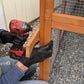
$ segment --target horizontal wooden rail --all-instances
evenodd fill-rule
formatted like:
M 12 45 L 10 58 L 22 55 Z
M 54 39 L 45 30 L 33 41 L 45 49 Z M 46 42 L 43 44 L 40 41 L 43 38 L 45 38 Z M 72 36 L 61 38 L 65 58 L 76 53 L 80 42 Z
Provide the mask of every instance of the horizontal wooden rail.
M 29 57 L 35 44 L 35 43 L 39 41 L 39 29 L 38 27 L 32 36 L 26 44 L 25 46 L 26 48 L 26 57 Z
M 55 12 L 52 14 L 52 26 L 53 28 L 57 28 L 62 30 L 74 32 L 84 34 L 84 17 L 72 16 L 73 15 L 59 14 Z

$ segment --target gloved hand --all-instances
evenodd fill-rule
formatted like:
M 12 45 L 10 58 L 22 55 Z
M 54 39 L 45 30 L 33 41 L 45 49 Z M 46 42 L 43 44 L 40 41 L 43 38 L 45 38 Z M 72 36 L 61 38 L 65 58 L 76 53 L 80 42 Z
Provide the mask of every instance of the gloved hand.
M 15 44 L 13 45 L 18 47 L 18 48 L 23 46 L 24 42 L 26 41 L 27 37 L 16 36 L 13 40 L 13 42 L 11 43 Z
M 23 43 L 23 38 L 19 36 L 18 36 L 15 34 L 2 29 L 0 29 L 0 38 L 1 42 L 5 44 L 6 43 L 21 44 L 23 44 L 22 41 Z
M 38 48 L 34 48 L 31 54 L 30 58 L 28 58 L 24 56 L 22 58 L 21 57 L 19 61 L 24 64 L 24 65 L 28 67 L 36 63 L 41 62 L 48 58 L 52 56 L 52 52 L 53 42 L 52 41 L 50 42 L 46 45 L 42 47 Z
M 2 29 L 0 31 L 0 38 L 3 44 L 4 43 L 12 43 L 14 38 L 16 37 L 16 35 L 12 33 Z

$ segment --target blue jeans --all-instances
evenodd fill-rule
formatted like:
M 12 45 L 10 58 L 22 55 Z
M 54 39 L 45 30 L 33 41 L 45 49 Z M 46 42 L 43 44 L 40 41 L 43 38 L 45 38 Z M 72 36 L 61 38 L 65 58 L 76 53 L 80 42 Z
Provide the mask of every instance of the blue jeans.
M 14 64 L 18 61 L 17 60 L 11 59 L 12 58 L 5 56 L 7 57 L 0 57 L 0 66 L 1 70 L 0 71 L 1 75 L 6 74 L 4 73 L 9 72 L 7 71 L 11 69 L 13 65 L 16 65 Z M 17 84 L 49 84 L 47 82 L 39 80 L 29 80 L 27 81 L 22 81 Z M 28 73 L 27 71 L 25 75 L 30 75 L 28 74 L 33 75 L 33 73 L 34 73 L 36 69 L 36 65 L 34 65 L 30 67 L 28 71 Z
M 0 57 L 0 66 L 2 73 L 1 71 L 2 75 L 9 71 L 12 67 L 14 65 L 16 65 L 14 64 L 18 61 L 16 60 L 14 60 L 7 56 L 3 57 Z
M 17 61 L 18 60 L 11 59 L 11 58 L 7 56 L 5 57 L 0 57 L 0 65 L 1 71 L 0 69 L 0 74 L 3 75 L 7 72 L 13 67 L 11 66 L 14 66 Z M 29 79 L 32 75 L 33 77 L 33 75 L 36 71 L 36 65 L 32 65 L 29 69 L 25 74 L 25 77 L 29 77 Z

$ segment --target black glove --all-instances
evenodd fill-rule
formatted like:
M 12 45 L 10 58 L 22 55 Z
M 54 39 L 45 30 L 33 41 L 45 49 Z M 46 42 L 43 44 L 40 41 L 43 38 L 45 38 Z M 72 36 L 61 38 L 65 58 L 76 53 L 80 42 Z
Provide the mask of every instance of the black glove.
M 12 43 L 14 38 L 16 37 L 16 35 L 12 33 L 2 29 L 0 31 L 0 38 L 2 43 Z
M 2 29 L 0 31 L 0 41 L 5 44 L 6 43 L 13 43 L 15 45 L 21 45 L 25 42 L 22 42 L 26 39 L 25 38 L 18 36 L 15 34 Z
M 23 45 L 27 38 L 26 37 L 16 36 L 13 40 L 13 42 L 11 43 L 15 44 L 13 45 L 18 47 L 18 48 L 23 46 Z
M 33 64 L 44 61 L 46 59 L 52 56 L 52 52 L 53 42 L 51 41 L 50 43 L 43 47 L 38 48 L 34 48 L 31 54 L 30 58 L 28 58 L 24 56 L 22 58 L 21 57 L 19 61 L 24 64 L 24 65 L 28 67 L 32 65 Z

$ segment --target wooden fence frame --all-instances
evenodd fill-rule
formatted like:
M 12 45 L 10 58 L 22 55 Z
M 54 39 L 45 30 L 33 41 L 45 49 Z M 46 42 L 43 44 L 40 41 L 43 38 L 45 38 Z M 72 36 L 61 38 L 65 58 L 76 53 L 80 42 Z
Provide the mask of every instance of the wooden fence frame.
M 40 0 L 40 27 L 38 28 L 37 29 L 33 36 L 32 37 L 26 45 L 26 56 L 29 56 L 35 43 L 38 41 L 40 41 L 41 46 L 42 46 L 48 43 L 51 39 L 51 29 L 53 28 L 57 28 L 61 30 L 67 31 L 74 32 L 82 34 L 84 34 L 84 19 L 83 17 L 75 16 L 68 15 L 64 14 L 59 14 L 55 12 L 54 11 L 54 0 Z M 49 66 L 50 68 L 49 63 L 49 59 L 45 60 L 44 62 L 40 63 L 40 79 L 42 80 L 46 80 L 47 82 L 49 75 Z

